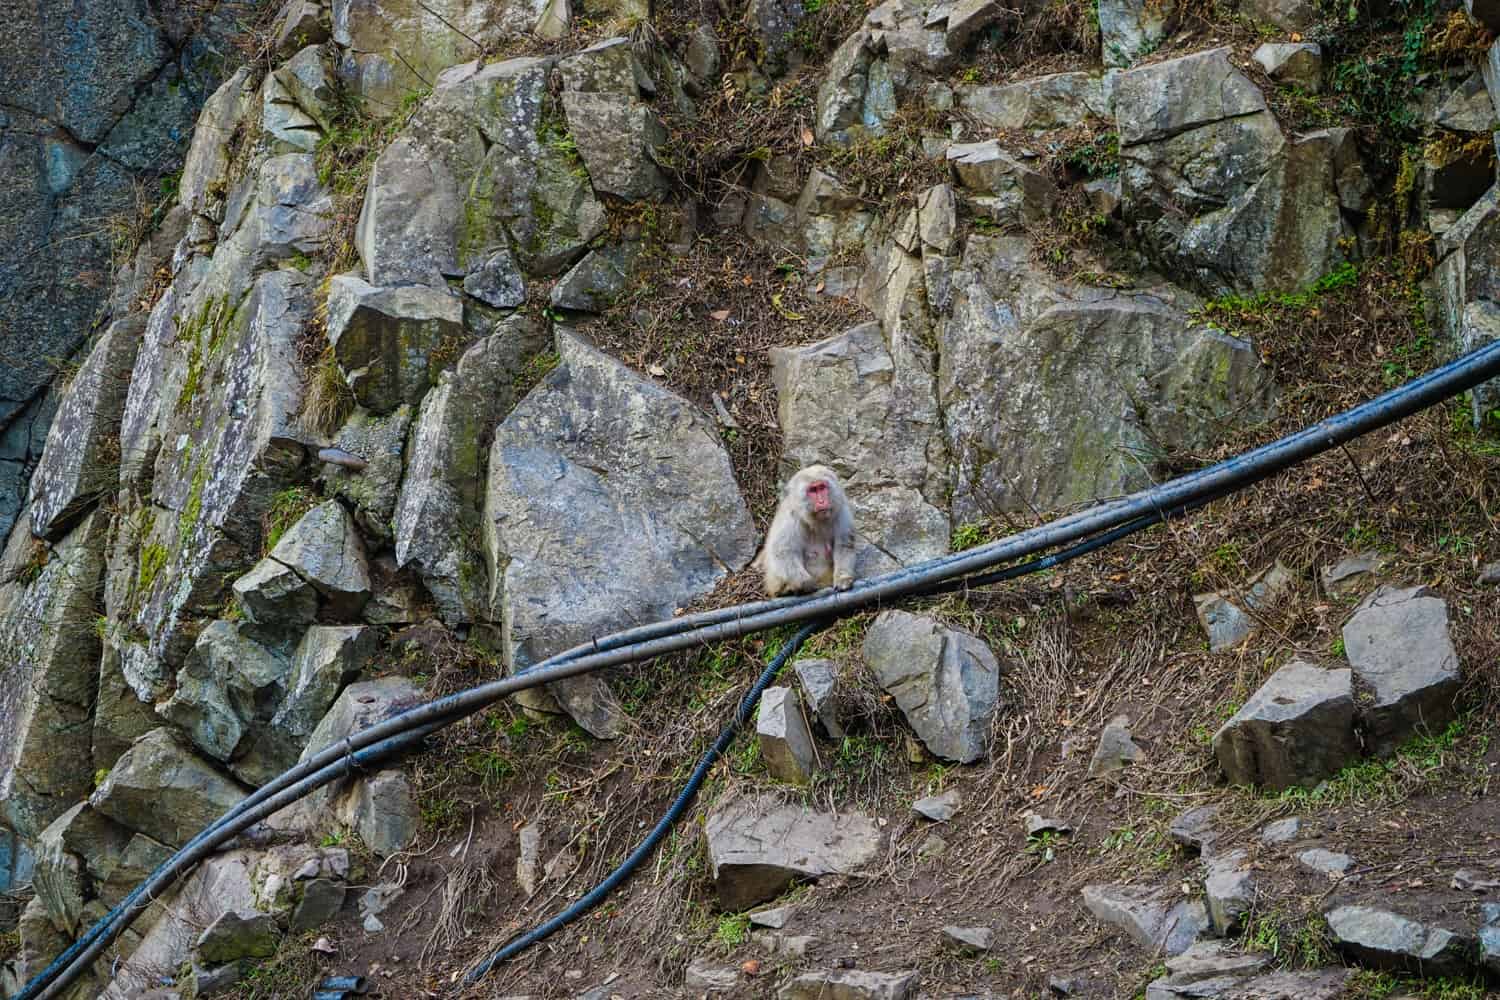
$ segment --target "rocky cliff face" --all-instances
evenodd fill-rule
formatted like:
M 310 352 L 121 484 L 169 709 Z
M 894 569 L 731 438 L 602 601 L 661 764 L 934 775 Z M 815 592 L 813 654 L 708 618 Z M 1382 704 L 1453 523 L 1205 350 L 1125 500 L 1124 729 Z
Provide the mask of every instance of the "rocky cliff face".
M 126 856 L 142 865 L 312 749 L 423 694 L 391 676 L 350 704 L 349 684 L 391 670 L 390 632 L 429 621 L 486 647 L 511 671 L 616 628 L 671 616 L 747 566 L 768 512 L 746 503 L 747 482 L 820 460 L 842 474 L 856 510 L 864 574 L 948 552 L 955 530 L 988 516 L 1053 508 L 1139 487 L 1279 411 L 1281 393 L 1255 345 L 1216 321 L 1212 303 L 1302 293 L 1390 236 L 1373 195 L 1385 175 L 1348 128 L 1294 128 L 1271 80 L 1307 62 L 1204 45 L 1150 59 L 1172 5 L 1101 5 L 1104 63 L 986 82 L 964 68 L 1016 41 L 1018 25 L 1000 4 L 890 0 L 853 20 L 824 67 L 812 65 L 811 12 L 755 2 L 744 15 L 659 35 L 625 2 L 573 22 L 568 3 L 289 2 L 265 42 L 274 59 L 234 70 L 196 107 L 217 76 L 202 23 L 99 5 L 37 36 L 78 41 L 12 59 L 5 82 L 6 242 L 19 252 L 0 278 L 0 352 L 21 357 L 0 380 L 0 650 L 0 830 L 37 855 L 42 893 L 16 976 L 48 957 L 39 926 L 70 934 L 108 901 Z M 681 315 L 756 335 L 717 357 L 632 313 L 668 260 L 725 233 L 801 273 L 775 291 L 765 317 L 693 300 Z M 1442 232 L 1437 258 L 1444 343 L 1454 350 L 1493 336 L 1493 196 L 1456 197 L 1429 164 L 1423 224 Z M 418 823 L 404 776 L 393 770 L 356 782 L 279 826 L 316 836 L 355 826 L 383 854 L 401 848 Z M 727 156 L 709 201 L 681 148 L 691 124 L 779 108 L 795 94 L 801 109 L 778 149 Z M 84 226 L 175 155 L 190 138 L 176 195 L 115 276 L 101 271 L 102 239 Z M 951 759 L 975 760 L 997 703 L 995 656 L 935 658 L 970 690 L 958 736 L 921 734 Z M 559 685 L 527 706 L 569 715 L 595 737 L 617 737 L 629 721 L 609 684 L 593 677 Z M 1444 134 L 1483 134 L 1495 123 L 1480 76 L 1453 72 Z M 256 909 L 269 861 L 252 855 L 218 909 Z M 691 369 L 755 370 L 761 387 L 721 399 Z M 152 960 L 174 967 L 187 953 L 165 929 L 149 940 Z M 76 372 L 56 383 L 46 360 L 83 346 Z M 872 160 L 908 163 L 892 186 L 873 178 Z M 270 907 L 284 923 L 311 887 Z M 320 854 L 310 881 L 332 879 Z

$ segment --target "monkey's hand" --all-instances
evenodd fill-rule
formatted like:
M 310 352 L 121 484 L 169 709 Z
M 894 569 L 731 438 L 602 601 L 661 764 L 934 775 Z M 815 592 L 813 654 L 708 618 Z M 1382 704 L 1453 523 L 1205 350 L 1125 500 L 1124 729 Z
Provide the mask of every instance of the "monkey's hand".
M 848 591 L 852 586 L 854 579 L 852 575 L 843 575 L 835 578 L 834 583 L 834 589 L 838 591 Z

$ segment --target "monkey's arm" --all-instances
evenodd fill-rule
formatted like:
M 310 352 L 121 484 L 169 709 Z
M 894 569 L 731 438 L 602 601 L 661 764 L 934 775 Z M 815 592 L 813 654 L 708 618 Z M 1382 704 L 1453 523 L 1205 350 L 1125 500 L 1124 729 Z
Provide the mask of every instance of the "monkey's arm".
M 851 587 L 855 577 L 856 549 L 852 521 L 840 525 L 834 539 L 834 587 L 841 591 Z

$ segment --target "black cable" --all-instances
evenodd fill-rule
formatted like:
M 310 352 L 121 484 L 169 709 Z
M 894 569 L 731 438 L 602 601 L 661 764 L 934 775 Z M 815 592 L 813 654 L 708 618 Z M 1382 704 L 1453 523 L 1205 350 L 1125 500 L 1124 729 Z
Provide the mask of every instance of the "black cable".
M 1039 552 L 1073 543 L 1158 512 L 1183 509 L 1263 480 L 1314 456 L 1500 376 L 1500 340 L 1481 347 L 1398 388 L 1291 435 L 1199 471 L 982 546 L 860 582 L 846 592 L 764 602 L 671 620 L 612 635 L 549 659 L 524 672 L 416 706 L 368 728 L 302 762 L 263 786 L 194 838 L 22 989 L 14 1000 L 55 999 L 154 899 L 190 868 L 236 832 L 344 773 L 345 765 L 379 759 L 362 752 L 371 747 L 410 747 L 432 732 L 519 690 L 704 644 L 723 641 L 773 627 L 844 615 Z

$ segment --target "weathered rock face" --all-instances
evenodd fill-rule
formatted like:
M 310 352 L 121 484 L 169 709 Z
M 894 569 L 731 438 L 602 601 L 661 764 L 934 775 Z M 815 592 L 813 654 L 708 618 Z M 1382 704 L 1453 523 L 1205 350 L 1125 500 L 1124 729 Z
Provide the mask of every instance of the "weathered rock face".
M 484 512 L 486 561 L 490 571 L 493 613 L 503 624 L 506 658 L 512 669 L 520 669 L 594 635 L 668 616 L 754 556 L 755 533 L 713 423 L 683 399 L 643 379 L 571 335 L 559 333 L 560 365 L 498 427 L 491 450 Z M 602 681 L 594 679 L 552 685 L 561 703 L 590 733 L 613 736 L 618 723 Z
M 91 779 L 90 707 L 94 699 L 100 643 L 92 625 L 98 613 L 97 589 L 104 566 L 105 518 L 97 512 L 86 517 L 63 540 L 51 546 L 31 540 L 26 517 L 22 518 L 0 560 L 0 648 L 5 649 L 6 681 L 0 688 L 0 802 L 5 823 L 30 840 L 88 791 Z
M 705 834 L 712 873 L 722 907 L 728 910 L 741 910 L 775 897 L 798 880 L 814 880 L 823 875 L 852 873 L 876 860 L 884 839 L 873 818 L 857 813 L 827 814 L 810 812 L 795 806 L 783 806 L 770 799 L 739 799 L 712 812 L 706 821 Z
M 529 317 L 515 316 L 501 323 L 492 334 L 471 348 L 423 401 L 411 439 L 410 457 L 394 516 L 395 549 L 398 565 L 416 568 L 438 606 L 440 616 L 449 624 L 487 620 L 491 583 L 484 569 L 481 520 L 487 452 L 484 440 L 515 405 L 517 379 L 546 344 L 544 327 Z
M 986 510 L 1044 508 L 1128 491 L 1151 483 L 1150 470 L 1170 448 L 1203 448 L 1228 424 L 1253 421 L 1273 411 L 1276 390 L 1251 346 L 1187 317 L 1196 301 L 1171 287 L 1133 292 L 1074 285 L 1055 280 L 1030 264 L 1030 244 L 1022 238 L 971 236 L 953 280 L 953 309 L 940 334 L 939 396 L 953 469 L 953 517 L 960 522 L 977 518 Z
M 1356 681 L 1372 690 L 1373 700 L 1359 704 L 1362 719 L 1377 752 L 1389 752 L 1419 732 L 1438 734 L 1456 715 L 1455 699 L 1460 681 L 1459 662 L 1449 634 L 1446 602 L 1424 587 L 1397 589 L 1383 586 L 1363 601 L 1343 628 L 1344 644 Z
M 967 764 L 981 758 L 986 751 L 991 725 L 999 703 L 1000 668 L 990 647 L 969 633 L 944 626 L 932 619 L 897 611 L 882 612 L 867 632 L 862 653 L 882 686 L 892 694 L 917 735 L 934 755 Z
M 1342 258 L 1337 242 L 1346 234 L 1340 214 L 1335 166 L 1336 141 L 1329 133 L 1316 133 L 1290 142 L 1283 136 L 1257 87 L 1229 62 L 1228 49 L 1215 49 L 1122 72 L 1114 86 L 1115 112 L 1121 142 L 1123 211 L 1127 221 L 1136 228 L 1165 270 L 1212 292 L 1300 289 L 1331 270 Z
M 30 530 L 39 537 L 55 541 L 100 497 L 113 492 L 118 487 L 119 451 L 118 427 L 136 354 L 145 326 L 145 316 L 136 314 L 113 323 L 102 334 L 64 392 L 64 398 L 48 432 L 46 452 L 32 479 L 33 505 Z
M 433 359 L 456 356 L 467 343 L 461 299 L 447 290 L 415 285 L 377 288 L 352 275 L 335 276 L 329 290 L 328 333 L 336 356 L 359 403 L 376 414 L 387 414 L 403 403 L 416 405 L 437 377 Z
M 931 349 L 901 327 L 888 339 L 878 323 L 864 323 L 839 336 L 802 348 L 772 350 L 771 357 L 784 439 L 783 475 L 810 464 L 827 464 L 838 473 L 853 506 L 857 531 L 876 552 L 861 552 L 857 575 L 869 575 L 883 563 L 918 561 L 946 553 L 951 532 L 947 516 L 940 507 L 945 484 L 944 453 L 934 380 L 936 360 Z M 829 420 L 829 413 L 843 414 L 844 419 Z
M 1212 742 L 1221 767 L 1232 783 L 1260 785 L 1272 792 L 1298 785 L 1310 787 L 1335 773 L 1358 755 L 1353 729 L 1354 711 L 1351 673 L 1347 670 L 1325 670 L 1303 661 L 1293 661 L 1277 671 L 1215 735 Z

